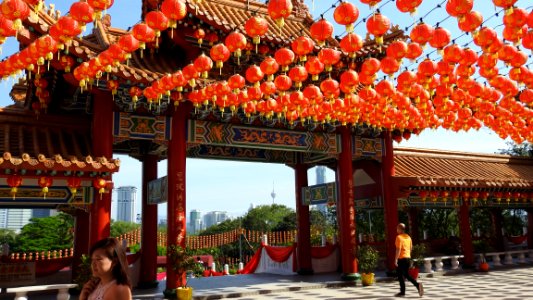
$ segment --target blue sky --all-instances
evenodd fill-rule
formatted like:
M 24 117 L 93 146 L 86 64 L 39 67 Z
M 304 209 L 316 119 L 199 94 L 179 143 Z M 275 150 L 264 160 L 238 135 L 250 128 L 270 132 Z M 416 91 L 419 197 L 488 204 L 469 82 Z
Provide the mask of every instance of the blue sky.
M 226 211 L 233 215 L 239 215 L 246 211 L 252 203 L 256 205 L 273 203 L 270 194 L 274 185 L 277 196 L 276 203 L 294 207 L 294 174 L 291 168 L 283 165 L 187 159 L 187 210 L 198 209 L 204 213 L 215 210 Z M 494 133 L 486 129 L 475 131 L 456 133 L 440 130 L 426 130 L 418 136 L 413 135 L 409 141 L 404 141 L 398 146 L 492 153 L 506 147 L 505 142 Z M 114 6 L 108 11 L 112 16 L 112 27 L 127 28 L 140 21 L 140 1 L 116 0 Z M 389 17 L 393 24 L 399 24 L 401 28 L 409 26 L 443 1 L 427 0 L 421 5 L 417 14 L 413 16 L 397 12 L 394 2 L 383 0 L 381 12 Z M 140 189 L 141 179 L 141 163 L 126 156 L 116 156 L 122 160 L 121 171 L 113 177 L 116 186 L 134 185 Z M 424 22 L 434 25 L 438 22 L 452 32 L 452 38 L 457 38 L 457 44 L 462 45 L 470 40 L 470 36 L 459 37 L 462 33 L 457 30 L 455 18 L 446 19 L 444 7 L 433 10 L 424 18 Z M 311 0 L 305 0 L 315 16 L 323 15 L 334 24 L 332 16 L 333 8 L 327 11 L 336 0 L 316 0 L 313 5 Z M 489 0 L 477 0 L 473 9 L 481 11 L 486 20 L 497 11 Z M 13 82 L 8 80 L 0 83 L 0 107 L 11 104 L 8 94 Z M 13 38 L 9 38 L 3 47 L 2 59 L 13 53 L 18 46 Z M 370 14 L 369 8 L 358 1 L 350 1 L 357 5 L 360 10 L 359 22 Z M 47 3 L 55 3 L 57 9 L 66 12 L 73 1 L 47 1 Z M 498 25 L 502 23 L 501 17 L 493 17 L 486 25 L 502 30 Z M 365 22 L 360 22 L 354 30 L 364 38 L 366 33 Z M 159 163 L 159 176 L 166 176 L 166 161 Z M 519 0 L 516 5 L 524 8 L 532 5 L 531 0 Z M 334 35 L 344 35 L 344 28 L 336 25 Z M 315 180 L 314 170 L 309 170 L 309 184 L 314 184 Z M 159 217 L 166 215 L 166 205 L 159 205 Z M 333 181 L 334 173 L 328 169 L 326 181 Z M 140 202 L 136 210 L 140 213 Z M 435 58 L 436 54 L 432 53 L 430 57 Z

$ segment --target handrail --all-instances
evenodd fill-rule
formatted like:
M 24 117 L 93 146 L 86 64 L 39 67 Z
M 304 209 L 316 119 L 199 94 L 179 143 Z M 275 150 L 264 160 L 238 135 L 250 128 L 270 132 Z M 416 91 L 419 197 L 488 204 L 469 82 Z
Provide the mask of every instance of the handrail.
M 27 300 L 27 292 L 45 291 L 54 290 L 58 290 L 57 300 L 67 300 L 71 297 L 68 292 L 69 289 L 77 287 L 77 284 L 54 284 L 52 285 L 28 286 L 23 287 L 7 288 L 6 291 L 8 293 L 15 293 L 15 300 Z

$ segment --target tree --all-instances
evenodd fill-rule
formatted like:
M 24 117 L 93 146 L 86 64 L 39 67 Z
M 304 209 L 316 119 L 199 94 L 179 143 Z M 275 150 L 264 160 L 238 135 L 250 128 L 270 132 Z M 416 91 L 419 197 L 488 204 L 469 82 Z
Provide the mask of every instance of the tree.
M 8 244 L 11 250 L 15 245 L 17 236 L 17 235 L 14 230 L 2 228 L 0 230 L 0 246 L 4 244 Z
M 130 222 L 120 221 L 111 221 L 110 228 L 110 236 L 115 237 L 117 237 L 121 235 L 135 230 L 139 228 L 140 228 L 140 224 Z
M 28 251 L 36 251 L 57 250 L 71 248 L 73 245 L 73 236 L 74 218 L 70 215 L 62 213 L 55 216 L 42 218 L 34 218 L 30 219 L 30 223 L 26 224 L 21 230 L 20 234 L 18 235 L 16 244 L 13 251 L 27 252 Z
M 425 209 L 421 211 L 420 228 L 427 230 L 429 239 L 440 238 L 446 238 L 450 236 L 451 231 L 458 233 L 458 222 L 457 213 L 455 209 L 436 208 L 438 209 Z
M 533 144 L 526 142 L 519 144 L 514 143 L 516 142 L 505 142 L 509 149 L 499 149 L 499 153 L 503 154 L 507 154 L 512 156 L 529 157 L 533 157 Z
M 288 215 L 293 214 L 295 217 L 294 210 L 290 208 L 283 205 L 275 204 L 271 205 L 262 205 L 252 209 L 243 217 L 242 222 L 242 227 L 249 230 L 254 230 L 266 232 L 270 232 L 274 227 L 275 229 L 279 224 L 288 221 L 283 219 Z
M 238 228 L 239 228 L 241 223 L 242 217 L 235 219 L 226 220 L 218 224 L 212 226 L 206 229 L 199 233 L 200 236 L 210 235 L 231 231 Z

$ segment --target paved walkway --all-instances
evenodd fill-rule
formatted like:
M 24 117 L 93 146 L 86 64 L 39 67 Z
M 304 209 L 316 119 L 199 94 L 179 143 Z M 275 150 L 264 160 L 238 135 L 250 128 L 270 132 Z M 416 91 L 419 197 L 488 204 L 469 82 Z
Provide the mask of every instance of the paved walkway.
M 340 280 L 339 274 L 322 274 L 311 276 L 285 276 L 262 274 L 242 275 L 191 279 L 190 284 L 194 289 L 194 299 L 218 299 L 227 298 L 253 300 L 270 299 L 288 300 L 301 299 L 309 300 L 318 299 L 392 299 L 399 290 L 397 282 L 385 277 L 383 273 L 378 273 L 376 285 L 368 287 L 354 286 Z M 458 299 L 493 299 L 504 300 L 533 299 L 533 266 L 531 264 L 524 266 L 515 266 L 491 271 L 487 273 L 472 272 L 446 276 L 437 275 L 429 278 L 426 273 L 421 273 L 426 293 L 424 298 L 453 300 Z M 160 282 L 159 288 L 149 290 L 134 290 L 134 299 L 163 299 L 162 291 L 165 287 L 165 282 Z M 56 299 L 54 295 L 33 295 L 28 298 L 32 300 L 49 300 Z M 418 298 L 415 287 L 407 284 L 407 298 Z M 1 299 L 14 299 L 5 295 Z M 74 296 L 70 299 L 78 299 Z

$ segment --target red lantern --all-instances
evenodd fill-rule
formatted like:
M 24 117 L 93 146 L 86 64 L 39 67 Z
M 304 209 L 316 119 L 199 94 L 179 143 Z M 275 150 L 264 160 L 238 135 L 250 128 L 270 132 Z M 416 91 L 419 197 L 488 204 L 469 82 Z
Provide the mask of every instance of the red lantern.
M 187 80 L 189 84 L 193 89 L 196 85 L 196 80 L 200 75 L 199 71 L 195 68 L 194 64 L 191 63 L 183 68 L 182 72 L 185 79 L 186 80 Z
M 38 183 L 39 185 L 42 189 L 43 197 L 46 198 L 46 196 L 49 191 L 49 187 L 52 185 L 53 181 L 52 177 L 46 176 L 41 176 L 40 178 L 39 176 Z
M 340 42 L 341 49 L 349 54 L 350 57 L 353 58 L 356 56 L 356 52 L 360 50 L 363 46 L 363 42 L 361 37 L 355 33 L 349 33 L 342 38 Z
M 276 51 L 274 56 L 277 63 L 281 66 L 282 66 L 282 71 L 287 71 L 289 67 L 288 66 L 294 62 L 295 56 L 294 52 L 288 48 L 281 48 Z
M 339 62 L 341 53 L 338 51 L 334 49 L 330 48 L 322 48 L 318 54 L 318 58 L 325 66 L 326 73 L 327 72 L 331 72 L 332 68 L 332 66 Z
M 302 62 L 307 60 L 307 55 L 312 52 L 315 46 L 314 42 L 311 38 L 303 36 L 301 36 L 293 40 L 291 44 L 291 48 L 294 53 L 300 57 L 300 61 L 302 61 Z
M 21 186 L 23 178 L 19 175 L 15 174 L 13 175 L 9 175 L 7 179 L 7 183 L 11 188 L 10 194 L 11 193 L 13 197 L 14 200 L 16 196 L 17 191 L 18 193 L 18 188 Z
M 17 31 L 13 26 L 13 21 L 10 20 L 6 18 L 1 14 L 0 15 L 0 38 L 10 37 L 11 36 L 15 36 L 17 32 Z
M 118 46 L 125 52 L 126 52 L 130 57 L 132 52 L 136 51 L 140 46 L 140 44 L 138 40 L 131 34 L 125 34 L 120 37 L 118 42 Z
M 320 19 L 319 21 L 313 23 L 310 28 L 310 35 L 319 43 L 317 44 L 321 46 L 325 44 L 325 41 L 331 37 L 333 33 L 333 26 L 331 23 L 324 19 Z
M 406 51 L 405 57 L 411 60 L 414 60 L 421 56 L 423 52 L 422 48 L 419 43 L 415 42 L 413 42 L 408 44 L 407 53 Z
M 370 8 L 373 8 L 376 4 L 381 2 L 381 0 L 360 0 L 361 3 L 366 4 L 370 6 Z
M 228 86 L 232 89 L 235 94 L 239 93 L 241 88 L 242 89 L 245 85 L 245 78 L 239 74 L 233 74 L 228 80 Z
M 196 58 L 194 62 L 194 66 L 197 71 L 201 73 L 200 77 L 204 79 L 208 77 L 208 72 L 212 69 L 213 65 L 213 62 L 211 58 L 202 53 L 201 55 Z
M 292 81 L 289 76 L 285 75 L 279 75 L 274 79 L 274 83 L 276 87 L 276 88 L 279 92 L 280 95 L 283 95 L 285 91 L 289 90 L 292 86 Z
M 430 40 L 433 35 L 435 29 L 432 26 L 425 23 L 419 23 L 411 30 L 410 35 L 411 40 L 423 46 Z
M 256 65 L 251 65 L 253 66 L 248 67 L 245 73 L 245 76 L 248 81 L 253 84 L 257 87 L 259 86 L 259 82 L 263 79 L 264 75 L 263 70 L 262 72 L 261 68 Z
M 483 47 L 488 45 L 492 43 L 497 39 L 497 35 L 496 31 L 491 28 L 487 27 L 482 27 L 478 32 L 473 38 L 474 42 L 477 46 Z
M 353 70 L 347 70 L 342 73 L 340 77 L 340 85 L 348 87 L 351 90 L 355 89 L 359 83 L 359 77 L 357 72 Z
M 398 40 L 389 44 L 386 51 L 387 56 L 395 59 L 398 60 L 402 59 L 406 54 L 408 49 L 408 45 L 404 41 Z
M 86 2 L 79 1 L 74 3 L 73 3 L 70 8 L 70 14 L 72 18 L 81 23 L 86 24 L 94 21 L 94 11 L 92 7 Z
M 339 96 L 340 93 L 339 84 L 336 80 L 329 78 L 327 79 L 322 81 L 320 85 L 320 89 L 325 97 L 330 100 L 335 98 Z
M 353 23 L 358 19 L 359 15 L 359 11 L 357 7 L 353 4 L 349 2 L 341 2 L 336 8 L 333 15 L 335 20 L 338 24 L 346 26 L 346 31 L 349 33 L 353 32 L 354 28 Z
M 266 75 L 268 76 L 267 80 L 272 82 L 273 78 L 273 74 L 275 74 L 279 69 L 279 65 L 275 58 L 268 56 L 261 62 L 260 67 L 261 71 Z
M 222 71 L 223 63 L 227 61 L 228 60 L 230 56 L 230 52 L 224 44 L 220 43 L 218 44 L 213 46 L 210 51 L 210 55 L 211 59 L 215 61 L 216 65 L 216 67 L 220 69 L 220 74 Z
M 302 82 L 304 82 L 308 77 L 308 73 L 304 66 L 297 66 L 292 68 L 291 68 L 289 72 L 289 76 L 294 83 L 295 83 L 295 87 L 299 88 L 298 89 L 302 86 Z
M 67 180 L 67 184 L 69 188 L 73 195 L 76 195 L 77 191 L 81 184 L 81 179 L 78 177 L 69 177 Z
M 391 76 L 396 72 L 398 71 L 400 67 L 400 63 L 395 59 L 387 56 L 383 58 L 380 62 L 380 67 L 383 73 L 387 74 L 387 75 Z
M 252 38 L 252 42 L 256 45 L 256 54 L 258 49 L 257 46 L 260 42 L 260 38 L 267 33 L 268 29 L 268 22 L 263 18 L 258 16 L 254 16 L 250 18 L 249 18 L 245 24 L 245 28 L 247 35 L 251 37 Z
M 446 29 L 442 27 L 437 27 L 434 31 L 429 41 L 429 43 L 432 47 L 437 49 L 440 50 L 450 43 L 450 32 Z
M 247 41 L 245 36 L 239 32 L 233 31 L 227 36 L 225 40 L 225 44 L 228 50 L 235 55 L 238 59 L 238 64 L 240 64 L 240 57 L 243 49 L 245 49 L 247 45 Z
M 518 1 L 516 0 L 494 0 L 492 1 L 495 6 L 500 7 L 505 9 L 506 14 L 509 14 L 512 10 L 513 5 Z
M 114 1 L 115 0 L 87 0 L 88 4 L 93 8 L 96 13 L 95 15 L 96 19 L 101 19 L 102 15 L 102 11 L 104 11 L 111 7 L 113 5 Z
M 132 32 L 133 36 L 140 42 L 139 49 L 144 50 L 146 46 L 145 47 L 146 43 L 148 43 L 153 42 L 156 37 L 156 34 L 154 30 L 146 24 L 144 23 L 140 23 L 134 26 L 133 25 Z
M 366 58 L 362 65 L 360 73 L 362 74 L 369 75 L 373 75 L 378 71 L 380 70 L 380 62 L 378 59 L 370 57 L 372 58 Z
M 169 27 L 176 29 L 177 21 L 182 19 L 186 17 L 187 13 L 187 8 L 186 4 L 184 0 L 164 0 L 161 6 L 161 10 L 169 20 Z
M 22 21 L 29 17 L 30 11 L 28 5 L 24 1 L 20 0 L 4 0 L 0 6 L 0 10 L 4 17 L 12 21 L 13 21 L 13 28 L 17 31 L 22 28 Z
M 471 11 L 473 7 L 473 0 L 448 0 L 446 4 L 446 10 L 448 14 L 454 17 L 459 17 L 464 15 Z
M 390 20 L 385 16 L 380 13 L 377 13 L 373 15 L 367 20 L 366 27 L 369 33 L 375 36 L 376 42 L 379 45 L 383 44 L 383 35 L 389 30 L 390 26 Z
M 155 35 L 156 47 L 157 49 L 159 45 L 159 38 L 161 35 L 161 31 L 162 31 L 166 30 L 169 26 L 169 21 L 167 17 L 160 11 L 151 11 L 146 14 L 145 19 L 147 25 L 155 31 Z
M 415 0 L 417 1 L 409 0 L 396 0 L 396 6 L 398 9 L 400 11 L 405 13 L 408 12 L 412 14 L 415 14 L 418 7 L 422 2 L 422 0 Z
M 98 189 L 98 193 L 100 194 L 100 198 L 101 198 L 103 193 L 105 193 L 107 181 L 103 178 L 102 177 L 98 177 L 93 180 L 93 187 L 97 189 Z
M 67 16 L 63 16 L 58 20 L 56 24 L 62 35 L 68 37 L 68 38 L 72 38 L 80 34 L 81 32 L 81 28 L 79 27 L 79 23 L 74 19 L 71 17 Z
M 291 15 L 293 7 L 292 0 L 270 0 L 267 7 L 269 15 L 277 24 L 279 27 L 283 27 L 285 23 L 285 19 Z
M 481 25 L 483 21 L 483 17 L 482 14 L 476 11 L 470 11 L 464 15 L 459 19 L 458 20 L 458 25 L 459 29 L 465 32 L 470 32 L 474 31 Z
M 313 81 L 317 81 L 319 77 L 319 75 L 324 69 L 324 64 L 318 59 L 319 58 L 314 56 L 309 58 L 305 65 L 306 69 L 307 69 L 308 73 L 312 75 L 312 79 Z

